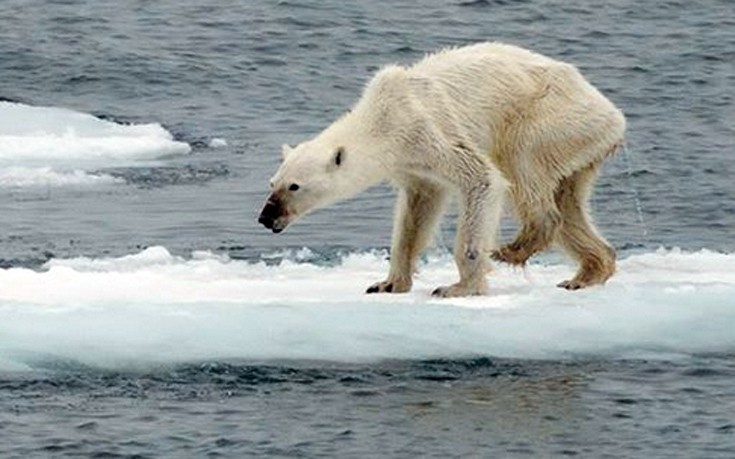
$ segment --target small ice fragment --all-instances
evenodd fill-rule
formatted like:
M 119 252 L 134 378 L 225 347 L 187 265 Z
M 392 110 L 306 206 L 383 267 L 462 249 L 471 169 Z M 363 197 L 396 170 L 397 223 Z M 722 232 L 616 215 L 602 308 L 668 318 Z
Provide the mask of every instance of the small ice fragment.
M 228 144 L 226 140 L 222 138 L 214 138 L 210 140 L 209 145 L 210 148 L 219 148 L 226 147 Z

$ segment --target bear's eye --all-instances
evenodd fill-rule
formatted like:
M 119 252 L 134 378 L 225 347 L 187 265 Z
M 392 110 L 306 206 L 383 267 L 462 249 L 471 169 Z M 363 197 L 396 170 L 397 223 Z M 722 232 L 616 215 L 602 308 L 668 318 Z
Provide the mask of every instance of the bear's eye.
M 344 159 L 345 151 L 343 147 L 340 147 L 336 150 L 334 158 L 334 162 L 336 166 L 340 166 Z
M 299 190 L 300 186 L 298 184 L 294 183 L 290 185 L 289 188 L 290 191 L 295 191 Z

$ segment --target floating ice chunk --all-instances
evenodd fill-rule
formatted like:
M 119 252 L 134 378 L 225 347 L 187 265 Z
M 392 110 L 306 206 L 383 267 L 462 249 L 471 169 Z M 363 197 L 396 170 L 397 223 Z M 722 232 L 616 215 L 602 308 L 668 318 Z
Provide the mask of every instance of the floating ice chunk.
M 456 281 L 456 269 L 449 254 L 422 266 L 411 293 L 394 295 L 365 295 L 365 287 L 384 277 L 388 267 L 384 254 L 364 253 L 347 255 L 339 265 L 331 267 L 288 261 L 275 265 L 231 260 L 225 256 L 199 251 L 189 259 L 174 255 L 162 247 L 151 247 L 141 252 L 117 258 L 84 258 L 51 260 L 40 271 L 18 268 L 0 270 L 0 366 L 19 368 L 28 363 L 23 355 L 43 354 L 102 366 L 219 359 L 322 359 L 340 361 L 359 361 L 396 358 L 464 357 L 482 355 L 501 357 L 549 359 L 594 355 L 609 358 L 670 356 L 735 351 L 735 255 L 703 251 L 692 253 L 669 249 L 622 258 L 618 272 L 606 285 L 572 293 L 553 286 L 574 273 L 573 265 L 541 262 L 529 266 L 534 283 L 517 270 L 500 266 L 489 276 L 490 296 L 439 300 L 429 295 L 434 287 Z
M 0 168 L 0 188 L 35 188 L 50 187 L 79 186 L 84 187 L 88 186 L 105 185 L 124 183 L 124 180 L 106 174 L 96 173 L 88 173 L 81 170 L 63 171 L 55 171 L 49 167 L 32 168 L 22 167 L 11 167 L 7 168 Z
M 187 143 L 175 141 L 170 133 L 159 124 L 124 125 L 100 119 L 91 115 L 57 107 L 37 107 L 9 102 L 0 102 L 0 166 L 30 166 L 37 167 L 64 166 L 71 168 L 93 165 L 108 166 L 136 160 L 157 158 L 166 155 L 189 153 L 191 148 Z
M 209 143 L 209 147 L 214 148 L 222 148 L 227 146 L 228 144 L 226 140 L 221 138 L 212 138 Z

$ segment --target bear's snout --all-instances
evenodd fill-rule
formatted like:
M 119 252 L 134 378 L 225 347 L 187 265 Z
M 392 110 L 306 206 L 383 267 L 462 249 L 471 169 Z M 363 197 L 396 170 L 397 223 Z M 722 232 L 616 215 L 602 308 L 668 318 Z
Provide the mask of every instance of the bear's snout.
M 278 220 L 282 217 L 283 211 L 283 207 L 280 202 L 280 200 L 273 196 L 270 196 L 264 206 L 258 219 L 258 222 L 275 233 L 281 232 L 286 225 L 277 224 Z

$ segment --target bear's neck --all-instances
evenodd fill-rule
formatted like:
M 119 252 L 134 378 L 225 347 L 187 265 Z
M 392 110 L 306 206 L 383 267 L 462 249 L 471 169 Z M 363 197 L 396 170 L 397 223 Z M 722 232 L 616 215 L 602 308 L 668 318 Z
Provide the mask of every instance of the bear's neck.
M 373 128 L 373 121 L 358 111 L 354 111 L 345 115 L 334 123 L 322 133 L 325 144 L 333 146 L 335 150 L 341 146 L 345 151 L 345 174 L 356 187 L 359 183 L 361 190 L 369 187 L 391 179 L 392 174 L 395 170 L 393 149 L 388 140 L 390 136 L 378 136 Z

